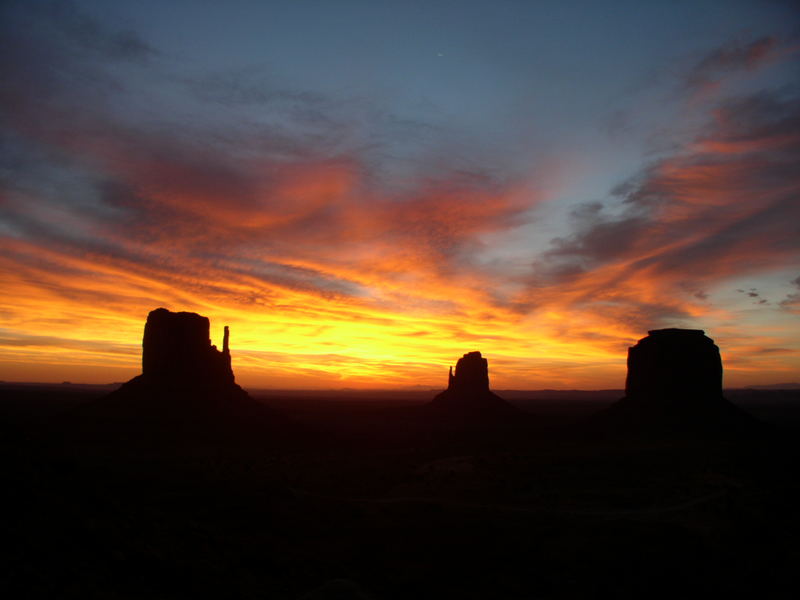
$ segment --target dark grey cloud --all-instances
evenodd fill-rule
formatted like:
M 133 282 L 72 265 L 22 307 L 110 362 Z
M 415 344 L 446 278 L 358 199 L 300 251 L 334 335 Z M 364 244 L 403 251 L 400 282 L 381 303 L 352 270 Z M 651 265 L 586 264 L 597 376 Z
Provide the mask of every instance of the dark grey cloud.
M 634 248 L 649 224 L 643 216 L 631 216 L 620 218 L 605 215 L 601 208 L 595 214 L 593 219 L 585 221 L 577 227 L 573 235 L 566 238 L 553 238 L 551 250 L 547 251 L 542 258 L 542 263 L 557 263 L 559 271 L 564 274 L 577 274 L 590 269 L 599 264 L 625 256 Z M 596 206 L 595 202 L 585 207 Z
M 248 70 L 174 75 L 174 64 L 135 34 L 102 27 L 68 3 L 52 3 L 35 9 L 18 2 L 4 26 L 10 51 L 0 62 L 5 84 L 0 93 L 4 117 L 0 122 L 0 218 L 3 232 L 27 240 L 65 259 L 60 262 L 30 253 L 15 254 L 18 264 L 38 272 L 75 270 L 74 276 L 86 275 L 90 264 L 114 266 L 185 289 L 223 275 L 227 281 L 262 287 L 240 302 L 266 303 L 270 285 L 317 294 L 362 297 L 365 289 L 351 278 L 280 262 L 293 259 L 355 267 L 345 255 L 349 247 L 362 254 L 364 246 L 376 243 L 376 256 L 356 268 L 381 271 L 380 257 L 395 254 L 430 262 L 440 276 L 472 266 L 482 247 L 476 235 L 521 223 L 527 205 L 494 203 L 506 184 L 480 168 L 469 169 L 443 158 L 400 194 L 384 186 L 381 160 L 392 160 L 396 148 L 385 145 L 384 136 L 410 145 L 426 143 L 434 129 L 357 99 L 354 104 L 280 86 L 270 80 L 268 71 Z M 333 178 L 331 197 L 313 187 L 314 178 Z M 183 99 L 179 110 L 170 104 L 172 93 Z M 338 191 L 336 177 L 346 181 Z M 203 293 L 214 293 L 210 281 Z
M 786 296 L 779 304 L 780 308 L 794 312 L 800 312 L 800 276 L 790 282 L 793 285 L 799 290 L 797 292 L 788 294 Z
M 632 261 L 633 271 L 647 268 L 650 273 L 692 272 L 704 277 L 727 276 L 730 267 L 717 271 L 726 258 L 741 254 L 741 270 L 754 270 L 776 262 L 784 262 L 800 250 L 800 202 L 796 199 L 800 176 L 795 165 L 800 164 L 800 109 L 796 96 L 760 93 L 722 103 L 718 110 L 718 119 L 698 140 L 695 150 L 690 154 L 662 160 L 613 190 L 611 194 L 623 197 L 622 211 L 614 200 L 608 200 L 617 210 L 613 211 L 598 202 L 585 204 L 573 212 L 573 235 L 554 239 L 540 266 L 549 268 L 552 275 L 577 277 L 585 270 L 621 259 Z
M 713 141 L 734 144 L 753 151 L 768 150 L 773 147 L 776 152 L 800 152 L 800 140 L 797 135 L 800 130 L 800 111 L 797 107 L 798 99 L 798 89 L 794 87 L 771 92 L 765 91 L 728 99 L 720 103 L 716 114 L 718 126 L 710 134 Z M 774 167 L 785 166 L 781 162 Z M 775 171 L 767 171 L 771 175 Z
M 796 264 L 800 256 L 800 170 L 800 99 L 795 91 L 787 89 L 728 99 L 718 104 L 714 120 L 698 134 L 687 151 L 662 158 L 614 188 L 604 201 L 587 202 L 571 213 L 571 234 L 552 239 L 550 248 L 534 262 L 530 296 L 534 301 L 549 289 L 560 289 L 564 292 L 551 301 L 570 306 L 591 306 L 601 315 L 618 323 L 659 325 L 692 320 L 685 307 L 685 299 L 708 300 L 707 288 L 725 279 L 757 274 Z M 771 303 L 757 290 L 744 290 L 757 306 Z M 792 310 L 800 294 L 791 294 L 780 305 Z M 655 301 L 642 302 L 642 289 Z
M 758 305 L 763 305 L 770 304 L 770 301 L 762 296 L 762 294 L 755 288 L 750 288 L 747 290 L 737 289 L 737 292 L 744 294 L 749 298 L 753 300 L 753 304 Z
M 139 61 L 147 60 L 159 54 L 157 50 L 143 39 L 138 33 L 128 29 L 110 29 L 101 25 L 95 20 L 78 10 L 74 3 L 66 0 L 54 0 L 49 2 L 39 3 L 25 3 L 34 5 L 29 8 L 34 18 L 38 17 L 38 22 L 61 34 L 77 46 L 90 52 L 112 60 Z
M 747 41 L 735 40 L 714 49 L 698 60 L 689 71 L 686 76 L 685 85 L 690 88 L 699 88 L 716 83 L 724 76 L 737 71 L 754 69 L 774 55 L 779 45 L 778 41 L 773 37 L 766 36 Z
M 0 70 L 4 83 L 0 90 L 0 105 L 20 111 L 31 102 L 30 112 L 36 112 L 40 104 L 71 100 L 84 110 L 91 106 L 101 105 L 104 97 L 124 87 L 123 80 L 114 73 L 115 69 L 149 65 L 160 53 L 137 33 L 126 29 L 114 29 L 100 23 L 80 12 L 72 2 L 55 0 L 48 2 L 11 1 L 0 4 L 0 36 L 3 40 L 3 51 L 0 55 Z
M 703 222 L 714 218 L 712 214 L 695 220 L 697 227 L 685 232 L 677 232 L 676 238 L 682 234 L 691 240 L 671 249 L 666 249 L 654 257 L 642 260 L 636 265 L 652 267 L 659 274 L 680 273 L 690 273 L 702 279 L 731 276 L 736 273 L 756 272 L 774 265 L 785 264 L 800 252 L 800 208 L 795 198 L 784 197 L 769 203 L 762 209 L 742 218 L 727 216 L 730 223 L 706 234 L 699 228 Z M 726 219 L 726 215 L 720 215 L 720 219 Z
M 285 288 L 303 291 L 316 292 L 323 296 L 366 296 L 366 290 L 356 282 L 332 276 L 316 269 L 293 266 L 272 261 L 237 257 L 233 258 L 227 255 L 206 254 L 197 256 L 204 262 L 208 262 L 225 273 L 250 276 L 258 279 L 268 285 L 275 285 Z

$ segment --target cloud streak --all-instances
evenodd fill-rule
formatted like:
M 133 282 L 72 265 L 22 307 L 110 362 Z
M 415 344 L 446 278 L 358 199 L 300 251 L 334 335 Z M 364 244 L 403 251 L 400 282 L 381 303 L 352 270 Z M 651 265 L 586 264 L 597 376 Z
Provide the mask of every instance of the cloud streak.
M 685 151 L 653 163 L 624 185 L 618 187 L 609 201 L 586 203 L 572 212 L 573 234 L 553 239 L 550 249 L 535 261 L 531 289 L 525 299 L 567 314 L 580 314 L 594 324 L 603 323 L 602 329 L 633 335 L 635 330 L 693 324 L 698 316 L 713 314 L 707 291 L 740 277 L 754 276 L 793 267 L 800 256 L 800 176 L 794 166 L 800 162 L 800 113 L 796 96 L 762 93 L 728 100 L 718 105 L 712 121 Z M 769 304 L 753 290 L 748 297 L 756 298 L 755 305 Z M 585 329 L 583 320 L 571 323 L 569 329 Z
M 685 80 L 686 87 L 693 90 L 710 91 L 717 88 L 721 80 L 730 74 L 745 71 L 753 71 L 767 63 L 778 58 L 781 51 L 779 41 L 774 36 L 766 36 L 746 42 L 739 40 L 735 40 L 713 50 L 696 62 L 686 75 Z
M 279 385 L 406 385 L 434 379 L 453 357 L 473 348 L 492 354 L 500 386 L 613 387 L 623 380 L 625 346 L 654 326 L 682 324 L 725 311 L 713 307 L 716 289 L 729 279 L 789 267 L 798 257 L 798 158 L 800 115 L 792 93 L 759 92 L 719 102 L 710 124 L 684 149 L 648 165 L 608 197 L 573 207 L 568 226 L 542 251 L 531 250 L 522 234 L 538 226 L 539 211 L 554 199 L 543 191 L 547 174 L 533 169 L 523 177 L 472 165 L 457 148 L 426 164 L 430 151 L 450 148 L 454 137 L 436 123 L 410 121 L 362 98 L 354 104 L 316 92 L 281 87 L 260 72 L 178 73 L 172 58 L 132 31 L 104 28 L 68 4 L 56 3 L 39 10 L 12 4 L 5 28 L 12 49 L 1 62 L 6 85 L 0 94 L 4 116 L 0 141 L 0 264 L 5 293 L 0 302 L 0 358 L 10 364 L 101 364 L 105 359 L 134 373 L 139 365 L 131 344 L 140 338 L 143 316 L 158 305 L 210 315 L 215 327 L 231 324 L 245 381 Z M 732 71 L 760 68 L 776 56 L 776 42 L 766 38 L 718 49 L 686 74 L 687 86 L 703 86 Z M 523 239 L 512 245 L 497 259 L 497 239 Z M 798 355 L 788 348 L 773 368 L 780 370 Z M 26 17 L 37 26 L 14 29 Z M 412 169 L 398 155 L 417 158 Z M 794 295 L 780 305 L 790 313 Z M 741 347 L 765 347 L 747 339 Z M 534 264 L 522 275 L 518 264 Z

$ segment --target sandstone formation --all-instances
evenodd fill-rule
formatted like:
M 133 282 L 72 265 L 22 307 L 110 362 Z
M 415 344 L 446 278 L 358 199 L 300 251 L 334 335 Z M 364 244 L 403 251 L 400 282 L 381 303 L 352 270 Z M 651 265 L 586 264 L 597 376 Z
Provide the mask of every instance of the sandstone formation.
M 703 330 L 671 329 L 653 330 L 628 351 L 628 371 L 626 383 L 626 397 L 650 400 L 669 399 L 674 402 L 698 398 L 722 397 L 722 364 L 719 349 Z
M 210 323 L 207 317 L 187 312 L 172 312 L 162 307 L 150 312 L 145 325 L 142 346 L 142 374 L 132 379 L 110 395 L 104 405 L 121 412 L 147 414 L 152 417 L 174 414 L 176 418 L 217 418 L 212 415 L 249 414 L 254 411 L 261 412 L 263 407 L 249 397 L 246 391 L 235 383 L 229 345 L 230 330 L 225 326 L 222 351 L 212 345 L 209 337 Z
M 235 381 L 231 365 L 230 330 L 225 326 L 222 350 L 218 350 L 209 339 L 210 324 L 208 318 L 190 312 L 172 312 L 162 307 L 150 312 L 145 325 L 142 346 L 142 373 L 101 399 L 78 408 L 67 421 L 70 435 L 78 438 L 90 448 L 92 444 L 100 444 L 123 452 L 216 453 L 253 452 L 298 436 L 296 428 L 288 425 L 281 414 L 250 397 Z
M 465 394 L 484 393 L 489 392 L 488 363 L 487 359 L 483 358 L 480 352 L 476 351 L 465 354 L 457 361 L 455 375 L 451 366 L 448 382 L 448 390 Z
M 469 414 L 467 413 L 518 412 L 518 409 L 489 390 L 488 362 L 479 351 L 466 353 L 458 360 L 454 372 L 451 366 L 448 381 L 448 388 L 436 396 L 430 404 L 434 407 L 456 413 Z
M 652 331 L 628 351 L 628 368 L 625 397 L 598 415 L 594 422 L 618 433 L 682 435 L 686 434 L 699 435 L 740 433 L 753 431 L 757 426 L 756 420 L 725 399 L 722 392 L 722 365 L 719 348 L 700 330 L 670 328 Z
M 213 346 L 209 338 L 210 323 L 208 318 L 195 313 L 183 312 L 174 313 L 162 308 L 149 312 L 144 331 L 142 361 L 142 378 L 149 383 L 183 387 L 198 387 L 202 386 L 223 387 L 234 385 L 234 375 L 232 370 L 229 346 L 229 328 L 225 326 L 222 352 Z

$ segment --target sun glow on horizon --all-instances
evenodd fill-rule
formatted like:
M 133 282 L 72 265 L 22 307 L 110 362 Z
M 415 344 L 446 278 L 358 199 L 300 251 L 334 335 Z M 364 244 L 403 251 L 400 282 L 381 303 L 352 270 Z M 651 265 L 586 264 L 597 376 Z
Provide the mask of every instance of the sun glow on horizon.
M 605 20 L 606 8 L 587 6 L 581 10 L 523 2 L 508 11 L 454 11 L 432 4 L 425 12 L 449 16 L 440 23 L 399 2 L 386 9 L 399 17 L 356 30 L 361 7 L 314 8 L 324 35 L 304 36 L 284 25 L 295 5 L 262 20 L 257 44 L 238 33 L 251 28 L 250 11 L 272 13 L 269 2 L 240 11 L 220 8 L 219 44 L 185 36 L 181 11 L 167 11 L 156 21 L 139 3 L 10 3 L 0 5 L 0 31 L 6 44 L 0 111 L 0 380 L 105 382 L 124 380 L 139 373 L 142 330 L 148 312 L 158 307 L 208 316 L 217 345 L 224 325 L 231 326 L 233 362 L 238 382 L 255 387 L 302 388 L 444 386 L 447 367 L 468 351 L 480 350 L 488 359 L 494 388 L 619 388 L 624 385 L 626 349 L 653 328 L 702 328 L 722 349 L 727 386 L 796 382 L 800 368 L 800 202 L 796 29 L 778 4 L 739 3 L 734 7 L 676 5 L 659 12 L 659 27 L 652 28 L 645 9 Z M 598 41 L 589 60 L 573 41 L 578 30 Z M 383 41 L 395 35 L 418 39 L 424 51 Z M 366 61 L 361 35 L 371 36 L 376 50 Z M 199 24 L 211 14 L 207 7 L 193 14 Z M 429 61 L 431 47 L 449 59 Z

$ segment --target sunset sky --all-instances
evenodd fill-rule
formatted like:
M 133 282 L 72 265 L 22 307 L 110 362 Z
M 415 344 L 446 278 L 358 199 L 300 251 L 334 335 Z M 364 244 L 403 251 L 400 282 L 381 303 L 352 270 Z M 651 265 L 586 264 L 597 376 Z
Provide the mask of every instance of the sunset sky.
M 245 386 L 283 388 L 352 388 L 444 387 L 449 365 L 467 351 L 483 351 L 495 389 L 623 388 L 627 347 L 656 327 L 702 328 L 721 347 L 727 387 L 800 381 L 800 10 L 795 2 L 777 0 L 582 2 L 560 1 L 120 1 L 28 2 L 2 2 L 0 29 L 0 380 L 12 381 L 122 382 L 139 373 L 142 331 L 147 313 L 157 307 L 198 312 L 211 318 L 213 342 L 220 346 L 223 326 L 229 324 L 236 380 Z

